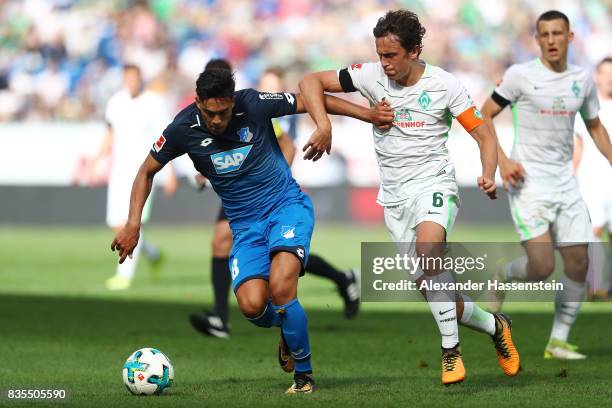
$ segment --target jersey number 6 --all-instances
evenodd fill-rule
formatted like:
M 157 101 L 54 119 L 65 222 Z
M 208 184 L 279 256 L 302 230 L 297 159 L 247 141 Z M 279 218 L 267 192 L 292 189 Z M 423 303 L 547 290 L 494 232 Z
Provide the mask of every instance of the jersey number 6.
M 443 205 L 443 196 L 441 192 L 436 192 L 434 193 L 433 194 L 433 201 L 432 205 L 435 207 L 442 207 Z

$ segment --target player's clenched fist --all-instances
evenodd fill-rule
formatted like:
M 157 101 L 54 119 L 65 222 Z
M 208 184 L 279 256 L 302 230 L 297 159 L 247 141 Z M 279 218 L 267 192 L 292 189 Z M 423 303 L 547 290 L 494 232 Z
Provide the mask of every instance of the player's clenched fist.
M 331 127 L 327 128 L 323 128 L 317 127 L 318 128 L 314 131 L 309 140 L 303 148 L 303 152 L 305 152 L 304 159 L 316 161 L 321 158 L 324 152 L 330 153 L 331 149 L 332 138 Z
M 500 174 L 504 183 L 504 187 L 507 191 L 510 186 L 517 188 L 524 180 L 525 174 L 525 170 L 522 165 L 518 162 L 513 160 L 509 160 L 500 161 L 499 165 L 500 169 Z
M 394 112 L 387 101 L 383 99 L 383 100 L 378 102 L 371 110 L 371 114 L 372 116 L 371 120 L 372 124 L 381 130 L 389 130 L 392 125 L 394 117 Z
M 496 185 L 493 178 L 485 176 L 480 176 L 482 177 L 478 177 L 477 181 L 479 189 L 485 192 L 490 199 L 496 199 L 497 197 Z
M 139 227 L 127 225 L 123 228 L 122 228 L 116 236 L 111 245 L 111 251 L 118 251 L 119 259 L 119 263 L 123 263 L 128 255 L 132 259 L 132 254 L 134 250 L 138 243 L 140 233 L 139 231 Z

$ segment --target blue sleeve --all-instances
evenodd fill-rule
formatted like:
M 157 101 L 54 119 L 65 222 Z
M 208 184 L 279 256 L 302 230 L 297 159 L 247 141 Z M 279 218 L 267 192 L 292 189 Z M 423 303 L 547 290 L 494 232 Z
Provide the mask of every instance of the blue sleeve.
M 266 119 L 295 114 L 297 107 L 297 101 L 294 93 L 271 93 L 261 92 L 251 89 L 246 90 L 242 91 L 238 97 L 243 99 L 243 101 L 249 112 L 253 116 L 258 116 Z
M 151 156 L 158 162 L 163 165 L 164 165 L 175 158 L 180 156 L 186 152 L 186 145 L 184 142 L 184 137 L 181 133 L 180 128 L 175 123 L 171 123 L 163 132 L 162 134 L 153 145 L 150 152 Z

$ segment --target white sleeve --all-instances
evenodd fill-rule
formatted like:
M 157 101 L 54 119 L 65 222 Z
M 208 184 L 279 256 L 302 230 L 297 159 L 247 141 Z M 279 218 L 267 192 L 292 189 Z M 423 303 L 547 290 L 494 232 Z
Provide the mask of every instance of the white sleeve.
M 517 101 L 521 94 L 520 84 L 522 83 L 523 79 L 518 67 L 514 65 L 509 68 L 505 72 L 502 79 L 495 88 L 495 92 L 502 97 L 508 101 L 512 103 Z
M 379 76 L 380 63 L 360 63 L 358 64 L 354 64 L 347 68 L 348 73 L 351 78 L 353 85 L 365 98 L 374 103 L 379 102 L 374 100 L 373 86 L 374 85 Z
M 590 76 L 587 81 L 587 85 L 586 96 L 584 101 L 581 107 L 580 112 L 581 117 L 585 120 L 593 119 L 597 117 L 600 109 L 600 106 L 595 86 Z
M 449 110 L 454 117 L 456 117 L 475 105 L 464 85 L 455 77 L 449 73 L 446 81 L 448 100 L 447 106 Z
M 582 118 L 578 115 L 575 116 L 574 129 L 574 134 L 575 136 L 583 139 L 588 137 L 589 135 L 588 131 L 584 122 Z

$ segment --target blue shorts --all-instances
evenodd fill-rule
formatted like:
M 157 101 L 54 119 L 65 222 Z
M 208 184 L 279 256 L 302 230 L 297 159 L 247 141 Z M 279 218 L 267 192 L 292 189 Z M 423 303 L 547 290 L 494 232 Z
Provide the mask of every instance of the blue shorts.
M 302 266 L 300 276 L 304 275 L 304 266 L 306 265 L 309 253 L 309 247 L 314 225 L 314 213 L 312 204 L 307 195 L 303 194 L 301 198 L 296 201 L 287 204 L 279 208 L 268 217 L 252 224 L 249 228 L 233 231 L 234 243 L 230 255 L 229 261 L 234 293 L 240 285 L 250 279 L 262 279 L 269 280 L 271 259 L 274 254 L 281 251 L 293 253 L 300 261 Z

